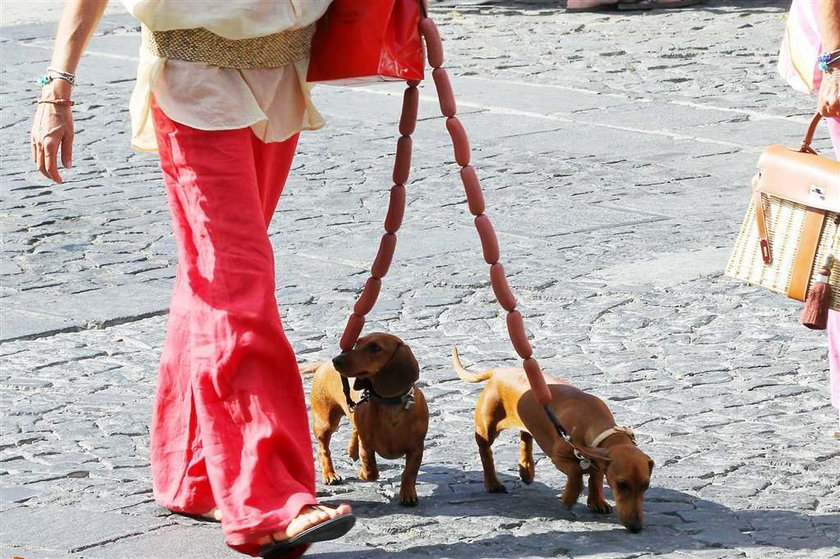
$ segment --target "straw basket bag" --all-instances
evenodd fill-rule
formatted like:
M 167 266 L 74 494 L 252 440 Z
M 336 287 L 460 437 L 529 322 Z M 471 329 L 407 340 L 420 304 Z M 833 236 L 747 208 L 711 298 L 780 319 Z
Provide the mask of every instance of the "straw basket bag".
M 819 156 L 810 145 L 821 115 L 817 114 L 811 122 L 802 145 L 798 150 L 779 145 L 769 146 L 758 159 L 758 172 L 752 182 L 753 196 L 725 271 L 725 275 L 787 295 L 791 299 L 805 301 L 811 287 L 825 282 L 832 287 L 826 300 L 829 307 L 840 311 L 840 162 Z

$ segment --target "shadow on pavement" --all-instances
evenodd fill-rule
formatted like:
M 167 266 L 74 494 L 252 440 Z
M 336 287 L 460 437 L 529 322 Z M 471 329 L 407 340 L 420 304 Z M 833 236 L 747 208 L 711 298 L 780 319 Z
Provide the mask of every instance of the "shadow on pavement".
M 530 9 L 551 10 L 549 9 L 565 10 L 566 0 L 472 0 L 468 1 L 454 0 L 431 0 L 429 5 L 433 8 L 438 7 L 466 8 L 485 7 L 509 8 L 517 10 Z M 668 12 L 706 10 L 725 8 L 742 10 L 776 8 L 786 12 L 790 7 L 791 0 L 707 0 L 701 4 L 677 9 L 658 10 L 657 13 Z M 588 13 L 631 15 L 649 13 L 649 10 L 624 10 L 618 11 L 608 6 Z M 496 11 L 489 15 L 499 15 L 499 11 Z
M 360 519 L 394 517 L 388 533 L 410 540 L 413 526 L 439 525 L 442 540 L 446 540 L 447 525 L 457 525 L 450 540 L 460 535 L 461 541 L 425 545 L 420 542 L 396 553 L 376 548 L 374 542 L 364 556 L 368 558 L 391 556 L 407 557 L 516 558 L 524 556 L 551 557 L 560 555 L 601 554 L 666 553 L 712 549 L 737 549 L 764 547 L 792 552 L 830 548 L 833 539 L 840 536 L 840 514 L 807 514 L 785 510 L 738 510 L 680 491 L 654 487 L 647 493 L 645 529 L 640 534 L 631 534 L 619 524 L 615 513 L 600 515 L 589 512 L 585 505 L 585 492 L 571 511 L 564 508 L 557 497 L 565 480 L 563 474 L 549 485 L 537 482 L 527 486 L 513 476 L 500 473 L 500 478 L 510 492 L 506 494 L 489 494 L 484 491 L 481 472 L 435 466 L 425 468 L 419 479 L 420 485 L 436 484 L 430 495 L 422 496 L 418 508 L 403 508 L 394 499 L 389 502 L 349 501 Z M 356 556 L 358 551 L 351 553 L 331 552 L 312 556 L 324 559 L 333 559 Z M 568 530 L 575 522 L 580 522 L 581 529 Z M 606 497 L 613 502 L 608 488 Z

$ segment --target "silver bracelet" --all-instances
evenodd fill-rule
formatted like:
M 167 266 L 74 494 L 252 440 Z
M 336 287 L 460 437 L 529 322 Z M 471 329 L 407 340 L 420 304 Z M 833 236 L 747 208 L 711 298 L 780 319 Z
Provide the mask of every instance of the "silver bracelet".
M 38 82 L 42 85 L 46 85 L 57 79 L 61 79 L 67 81 L 71 86 L 75 86 L 76 75 L 74 74 L 49 67 L 43 76 L 39 77 Z

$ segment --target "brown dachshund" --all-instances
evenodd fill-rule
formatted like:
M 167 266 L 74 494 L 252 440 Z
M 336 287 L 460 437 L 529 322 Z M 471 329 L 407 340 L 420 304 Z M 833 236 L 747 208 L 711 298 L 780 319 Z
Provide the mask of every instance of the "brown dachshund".
M 424 441 L 428 426 L 428 409 L 423 393 L 414 385 L 419 377 L 419 366 L 410 348 L 395 336 L 383 333 L 373 333 L 358 340 L 354 348 L 328 361 L 300 369 L 303 374 L 314 372 L 310 398 L 313 422 L 313 433 L 318 442 L 318 451 L 324 484 L 339 484 L 342 479 L 334 470 L 329 446 L 332 434 L 337 430 L 342 415 L 350 418 L 352 429 L 348 452 L 353 461 L 362 458 L 358 476 L 363 480 L 372 482 L 378 478 L 376 454 L 388 459 L 407 458 L 401 480 L 400 504 L 414 507 L 418 502 L 415 485 L 424 450 Z M 354 384 L 348 396 L 356 406 L 352 408 L 342 382 L 342 374 Z
M 631 430 L 617 426 L 609 409 L 603 401 L 558 379 L 545 375 L 552 395 L 550 407 L 570 436 L 581 456 L 577 458 L 573 449 L 557 432 L 542 406 L 534 398 L 524 370 L 517 368 L 488 370 L 480 373 L 471 373 L 462 366 L 456 348 L 452 349 L 453 365 L 460 379 L 472 383 L 489 381 L 479 397 L 475 413 L 475 435 L 484 472 L 484 484 L 488 492 L 506 492 L 496 474 L 491 447 L 501 430 L 512 428 L 520 430 L 519 474 L 526 485 L 534 480 L 535 466 L 532 452 L 534 439 L 557 468 L 568 477 L 561 498 L 565 506 L 570 509 L 576 502 L 583 488 L 583 473 L 589 473 L 588 509 L 597 513 L 610 513 L 611 508 L 604 498 L 603 484 L 605 477 L 613 492 L 620 522 L 631 532 L 639 532 L 643 525 L 643 499 L 649 484 L 654 462 L 637 447 Z

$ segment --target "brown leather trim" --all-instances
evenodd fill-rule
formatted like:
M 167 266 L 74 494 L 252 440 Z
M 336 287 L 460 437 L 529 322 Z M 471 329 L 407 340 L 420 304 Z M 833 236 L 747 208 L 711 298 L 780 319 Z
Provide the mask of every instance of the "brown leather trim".
M 825 211 L 807 208 L 805 219 L 800 237 L 790 283 L 788 289 L 788 297 L 801 301 L 805 301 L 816 255 L 825 220 Z
M 759 237 L 760 249 L 764 263 L 768 265 L 772 263 L 772 252 L 768 236 L 764 203 L 764 199 L 762 193 L 757 190 L 753 190 L 753 196 L 757 228 Z
M 769 195 L 775 196 L 810 207 L 836 212 L 840 212 L 840 162 L 814 154 L 801 152 L 777 145 L 766 148 L 759 159 L 758 166 L 760 174 L 755 188 Z

